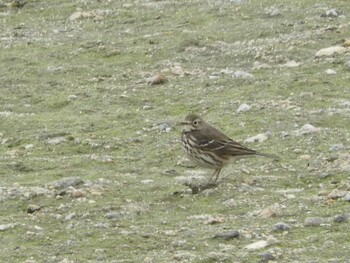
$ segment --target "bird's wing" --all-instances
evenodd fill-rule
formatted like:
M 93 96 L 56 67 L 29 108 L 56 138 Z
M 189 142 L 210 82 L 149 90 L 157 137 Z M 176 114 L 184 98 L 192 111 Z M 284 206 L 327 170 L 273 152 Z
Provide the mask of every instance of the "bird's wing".
M 216 129 L 213 133 L 209 132 L 203 133 L 206 134 L 198 138 L 198 145 L 201 149 L 216 152 L 222 156 L 228 155 L 228 156 L 251 155 L 257 154 L 257 152 L 244 146 L 239 143 L 234 141 L 221 132 Z

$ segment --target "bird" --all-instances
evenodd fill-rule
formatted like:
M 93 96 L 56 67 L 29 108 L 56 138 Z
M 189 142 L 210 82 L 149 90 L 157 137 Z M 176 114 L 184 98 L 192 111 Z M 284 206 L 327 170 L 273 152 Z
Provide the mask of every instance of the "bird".
M 190 113 L 182 123 L 183 127 L 181 135 L 182 147 L 187 156 L 198 165 L 205 168 L 214 169 L 214 172 L 209 179 L 208 184 L 211 184 L 212 179 L 215 178 L 213 182 L 214 185 L 217 181 L 222 168 L 235 160 L 247 157 L 257 156 L 268 157 L 277 160 L 279 159 L 276 155 L 261 153 L 246 147 L 230 138 L 221 131 L 212 126 L 206 122 L 205 122 L 203 118 L 196 114 Z

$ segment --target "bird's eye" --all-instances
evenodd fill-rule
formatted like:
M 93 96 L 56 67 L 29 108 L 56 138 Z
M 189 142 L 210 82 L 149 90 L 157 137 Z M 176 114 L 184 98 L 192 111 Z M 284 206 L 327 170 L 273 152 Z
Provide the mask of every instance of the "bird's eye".
M 195 125 L 198 125 L 198 120 L 196 120 L 192 123 Z

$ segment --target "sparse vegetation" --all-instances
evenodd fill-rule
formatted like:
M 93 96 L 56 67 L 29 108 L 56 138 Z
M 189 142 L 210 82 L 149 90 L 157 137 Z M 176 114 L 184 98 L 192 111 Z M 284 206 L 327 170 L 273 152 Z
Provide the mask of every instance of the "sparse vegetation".
M 11 1 L 0 0 L 0 81 L 1 85 L 0 108 L 0 262 L 258 262 L 268 257 L 260 255 L 267 252 L 278 262 L 348 262 L 350 257 L 349 218 L 350 193 L 349 120 L 350 97 L 349 70 L 344 64 L 350 60 L 350 52 L 315 58 L 315 53 L 320 49 L 343 44 L 349 38 L 350 8 L 348 1 L 268 0 L 216 1 L 212 0 L 168 1 L 94 1 L 43 0 Z M 191 178 L 204 182 L 211 171 L 185 167 L 179 139 L 180 128 L 177 124 L 191 111 L 200 114 L 231 137 L 242 142 L 248 137 L 265 132 L 270 135 L 267 141 L 249 146 L 260 151 L 281 155 L 279 163 L 258 159 L 243 160 L 224 170 L 219 187 L 195 195 L 182 183 Z M 79 176 L 85 183 L 62 189 L 50 187 L 50 182 Z M 265 240 L 271 235 L 279 241 L 261 250 L 249 251 L 244 247 L 259 240 Z M 159 73 L 167 77 L 167 81 L 160 85 L 149 85 L 144 79 Z M 298 136 L 295 131 L 309 123 L 321 131 Z M 236 229 L 240 237 L 228 240 L 213 237 L 218 234 Z M 304 222 L 307 217 L 320 217 L 323 223 L 318 226 L 305 226 Z M 237 70 L 252 73 L 253 78 L 233 78 L 231 73 Z M 291 227 L 288 231 L 272 232 L 274 224 L 284 222 Z M 253 106 L 251 110 L 237 115 L 236 109 L 242 102 Z M 344 145 L 337 151 L 328 151 L 335 143 Z M 40 210 L 27 212 L 28 205 L 40 206 Z M 334 222 L 336 215 L 344 215 L 344 222 Z M 81 189 L 83 197 L 74 196 L 74 189 Z M 326 68 L 336 70 L 336 75 L 325 74 Z M 265 208 L 274 213 L 261 214 Z M 321 16 L 331 9 L 336 11 Z M 158 127 L 164 124 L 164 132 Z

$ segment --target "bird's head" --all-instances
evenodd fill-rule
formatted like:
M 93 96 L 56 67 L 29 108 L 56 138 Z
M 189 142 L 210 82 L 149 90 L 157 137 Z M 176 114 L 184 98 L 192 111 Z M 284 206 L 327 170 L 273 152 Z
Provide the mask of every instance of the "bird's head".
M 197 130 L 201 130 L 204 127 L 205 123 L 203 119 L 199 116 L 195 114 L 189 114 L 181 124 L 183 125 L 183 132 L 189 132 Z

